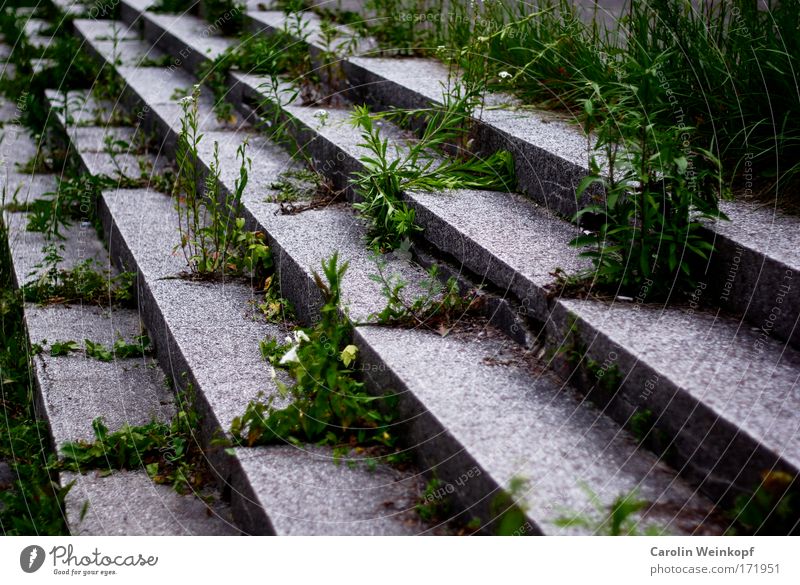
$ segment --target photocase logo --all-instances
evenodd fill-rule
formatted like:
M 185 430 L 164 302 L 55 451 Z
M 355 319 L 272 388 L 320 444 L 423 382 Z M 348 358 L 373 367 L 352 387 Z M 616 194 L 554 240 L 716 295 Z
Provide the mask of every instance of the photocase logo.
M 27 573 L 33 573 L 40 569 L 44 562 L 46 555 L 44 549 L 37 545 L 30 545 L 23 549 L 20 555 L 20 565 L 23 571 Z

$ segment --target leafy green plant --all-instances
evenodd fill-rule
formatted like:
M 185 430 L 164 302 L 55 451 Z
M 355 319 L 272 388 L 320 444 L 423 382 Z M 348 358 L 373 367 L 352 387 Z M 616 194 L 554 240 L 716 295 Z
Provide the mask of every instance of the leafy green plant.
M 56 341 L 51 344 L 50 349 L 50 355 L 53 357 L 64 356 L 74 352 L 80 351 L 80 346 L 75 340 L 68 340 L 66 341 Z
M 687 293 L 695 288 L 713 247 L 703 232 L 703 221 L 724 217 L 716 205 L 721 189 L 720 163 L 711 152 L 686 146 L 681 137 L 687 130 L 676 126 L 664 130 L 650 122 L 660 109 L 671 109 L 669 98 L 662 86 L 657 72 L 668 52 L 632 72 L 622 82 L 605 87 L 595 86 L 595 95 L 584 102 L 587 134 L 593 132 L 596 137 L 595 150 L 602 151 L 604 166 L 594 155 L 590 162 L 592 173 L 579 185 L 578 194 L 582 195 L 591 184 L 600 183 L 605 193 L 604 200 L 584 207 L 578 212 L 577 218 L 593 213 L 600 229 L 573 239 L 572 245 L 584 248 L 580 254 L 591 259 L 595 268 L 582 276 L 602 287 L 612 288 L 624 294 L 635 294 L 646 284 L 653 298 L 667 298 L 672 294 Z M 608 115 L 594 116 L 601 103 Z
M 183 252 L 191 273 L 201 277 L 216 277 L 226 275 L 242 275 L 263 276 L 273 266 L 269 248 L 262 233 L 245 230 L 241 199 L 248 182 L 248 172 L 251 162 L 246 155 L 247 142 L 242 143 L 237 151 L 240 162 L 240 170 L 233 192 L 221 192 L 220 168 L 218 146 L 214 145 L 214 158 L 204 182 L 205 193 L 198 192 L 201 174 L 198 146 L 203 136 L 198 129 L 198 104 L 199 89 L 195 88 L 193 94 L 180 100 L 183 108 L 182 128 L 176 149 L 177 175 L 173 191 L 178 218 L 181 240 L 179 246 Z
M 571 514 L 557 518 L 555 522 L 558 526 L 569 528 L 574 527 L 583 528 L 595 535 L 616 536 L 663 535 L 665 530 L 656 526 L 649 526 L 642 530 L 639 513 L 650 505 L 647 501 L 639 499 L 636 490 L 620 495 L 609 505 L 603 505 L 598 496 L 588 488 L 585 489 L 596 512 L 592 515 L 578 514 Z
M 359 159 L 365 169 L 355 174 L 356 189 L 363 201 L 354 205 L 369 222 L 370 247 L 378 251 L 392 250 L 398 247 L 402 241 L 421 229 L 414 222 L 416 213 L 403 199 L 403 193 L 410 190 L 431 191 L 465 188 L 508 190 L 514 183 L 514 167 L 510 152 L 500 151 L 485 159 L 443 160 L 436 155 L 436 151 L 453 141 L 454 136 L 459 136 L 464 119 L 460 113 L 453 114 L 437 112 L 433 114 L 420 139 L 404 145 L 404 151 L 397 145 L 392 156 L 389 152 L 389 140 L 382 137 L 380 129 L 373 121 L 381 115 L 372 115 L 364 105 L 354 108 L 352 123 L 362 131 L 362 146 L 370 151 Z
M 117 431 L 111 433 L 100 418 L 95 419 L 92 424 L 95 437 L 95 442 L 75 441 L 60 445 L 61 458 L 56 466 L 59 469 L 84 473 L 92 469 L 98 469 L 109 473 L 116 469 L 136 470 L 144 468 L 154 482 L 171 485 L 180 493 L 193 493 L 211 480 L 210 474 L 205 464 L 206 459 L 195 437 L 200 421 L 191 403 L 190 395 L 178 394 L 178 411 L 169 423 L 153 421 L 144 425 L 134 426 L 125 424 Z
M 28 231 L 44 233 L 49 239 L 56 238 L 63 238 L 61 228 L 70 226 L 72 221 L 88 221 L 97 224 L 96 206 L 102 190 L 117 185 L 108 178 L 95 176 L 85 173 L 62 176 L 58 181 L 58 186 L 55 191 L 46 193 L 28 204 Z
M 444 485 L 442 481 L 435 477 L 429 480 L 415 507 L 418 514 L 423 521 L 427 523 L 441 522 L 448 519 L 451 511 L 451 503 L 448 495 L 444 489 Z
M 352 367 L 357 358 L 357 347 L 351 344 L 352 326 L 340 311 L 342 279 L 347 269 L 347 263 L 339 265 L 337 253 L 322 265 L 326 283 L 315 273 L 315 279 L 324 299 L 319 321 L 312 329 L 298 329 L 288 344 L 280 345 L 275 341 L 267 341 L 261 345 L 262 354 L 276 367 L 287 371 L 294 380 L 294 385 L 289 388 L 274 375 L 273 379 L 282 396 L 292 399 L 291 404 L 282 408 L 276 408 L 274 395 L 265 402 L 257 401 L 251 402 L 243 415 L 234 419 L 231 431 L 237 441 L 249 446 L 287 440 L 296 443 L 306 441 L 324 444 L 372 444 L 390 448 L 396 439 L 387 428 L 392 419 L 391 410 L 381 411 L 377 406 L 388 403 L 386 399 L 367 394 L 362 383 L 356 379 Z
M 136 337 L 132 343 L 128 343 L 124 339 L 120 338 L 116 340 L 110 349 L 99 343 L 86 339 L 84 345 L 88 356 L 104 362 L 110 362 L 115 359 L 125 359 L 143 357 L 150 352 L 150 341 L 148 335 L 141 335 Z
M 527 505 L 524 501 L 524 496 L 528 489 L 528 480 L 514 475 L 509 482 L 508 489 L 500 489 L 496 496 L 491 501 L 490 510 L 495 526 L 495 531 L 498 536 L 519 536 L 524 535 L 529 525 L 526 517 Z
M 265 279 L 262 291 L 264 295 L 263 300 L 257 306 L 266 321 L 275 323 L 292 319 L 294 314 L 293 307 L 289 301 L 281 296 L 279 287 L 274 280 L 274 275 L 271 275 Z
M 727 533 L 737 535 L 796 535 L 800 529 L 800 495 L 797 488 L 797 478 L 783 471 L 764 472 L 762 481 L 752 494 L 742 494 L 737 497 L 732 510 L 727 514 L 733 522 Z

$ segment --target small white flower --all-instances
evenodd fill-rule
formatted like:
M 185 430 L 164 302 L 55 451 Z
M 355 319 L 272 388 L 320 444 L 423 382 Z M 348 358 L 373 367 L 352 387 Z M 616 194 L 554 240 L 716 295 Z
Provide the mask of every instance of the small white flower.
M 275 368 L 271 366 L 270 369 L 270 376 L 273 381 L 277 380 L 277 374 Z
M 178 100 L 179 105 L 180 104 L 188 104 L 192 103 L 194 99 L 193 96 L 187 96 Z
M 512 74 L 507 71 L 500 71 L 498 75 L 501 79 L 505 80 L 511 78 L 512 76 Z
M 329 112 L 325 110 L 321 109 L 314 112 L 314 117 L 319 120 L 320 125 L 324 126 L 329 118 Z
M 295 331 L 295 340 L 298 345 L 302 343 L 310 341 L 310 339 L 307 334 L 303 331 L 302 330 L 299 330 Z
M 286 344 L 290 344 L 294 342 L 290 336 L 286 336 L 284 341 Z
M 299 361 L 297 352 L 298 346 L 294 346 L 280 359 L 279 364 L 284 365 L 292 363 L 296 363 Z

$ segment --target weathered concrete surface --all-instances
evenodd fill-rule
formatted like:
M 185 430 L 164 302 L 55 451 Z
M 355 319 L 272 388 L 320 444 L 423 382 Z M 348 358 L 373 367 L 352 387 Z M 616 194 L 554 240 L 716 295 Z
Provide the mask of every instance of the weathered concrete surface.
M 65 482 L 76 481 L 66 499 L 66 510 L 72 535 L 103 536 L 166 536 L 191 535 L 224 536 L 241 534 L 238 528 L 232 523 L 229 507 L 218 503 L 210 506 L 194 495 L 179 495 L 170 486 L 154 484 L 143 470 L 133 471 L 119 471 L 102 478 L 96 471 L 81 475 L 70 473 L 62 474 Z

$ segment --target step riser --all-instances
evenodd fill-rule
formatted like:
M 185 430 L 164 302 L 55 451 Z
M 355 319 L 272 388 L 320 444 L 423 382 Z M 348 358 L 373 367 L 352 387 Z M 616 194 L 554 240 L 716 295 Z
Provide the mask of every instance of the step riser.
M 465 523 L 472 518 L 488 519 L 493 518 L 492 503 L 502 492 L 502 487 L 494 479 L 471 455 L 468 449 L 449 433 L 446 427 L 415 397 L 413 392 L 400 377 L 389 368 L 356 328 L 355 333 L 355 342 L 361 349 L 360 357 L 365 373 L 365 379 L 371 388 L 378 392 L 389 387 L 400 398 L 397 407 L 398 419 L 405 421 L 400 429 L 406 445 L 415 445 L 415 456 L 421 468 L 428 470 L 436 477 L 444 480 L 443 486 L 452 487 L 458 498 L 449 500 L 452 505 L 456 505 L 460 514 L 459 518 Z M 541 526 L 533 519 L 529 518 L 525 535 L 541 535 L 549 532 L 547 528 Z M 483 532 L 490 534 L 495 533 L 495 522 L 483 526 Z M 457 481 L 468 476 L 468 481 Z
M 662 377 L 644 361 L 636 359 L 594 327 L 581 320 L 574 338 L 567 334 L 575 317 L 567 308 L 557 306 L 548 325 L 550 337 L 564 339 L 563 350 L 575 339 L 587 348 L 579 369 L 563 355 L 554 356 L 553 365 L 562 370 L 566 377 L 584 378 L 583 388 L 598 388 L 602 395 L 594 400 L 606 401 L 598 387 L 602 381 L 590 372 L 582 371 L 585 359 L 589 358 L 600 364 L 612 362 L 624 381 L 605 408 L 606 414 L 623 424 L 638 412 L 652 411 L 658 432 L 665 434 L 659 440 L 670 445 L 665 455 L 675 467 L 713 499 L 731 504 L 734 497 L 759 483 L 762 471 L 770 469 L 783 470 L 795 475 L 799 470 L 781 459 L 689 395 L 667 378 Z

